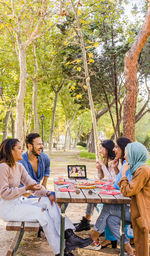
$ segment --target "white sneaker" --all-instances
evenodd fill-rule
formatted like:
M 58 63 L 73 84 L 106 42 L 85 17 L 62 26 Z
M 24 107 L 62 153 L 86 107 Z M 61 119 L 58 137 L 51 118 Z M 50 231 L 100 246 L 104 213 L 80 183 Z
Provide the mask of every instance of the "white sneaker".
M 93 243 L 83 249 L 94 250 L 96 250 L 97 251 L 101 249 L 101 245 L 99 241 L 93 241 Z
M 126 252 L 124 252 L 124 256 L 135 256 L 134 252 L 132 255 Z M 120 252 L 118 256 L 121 256 L 121 254 Z

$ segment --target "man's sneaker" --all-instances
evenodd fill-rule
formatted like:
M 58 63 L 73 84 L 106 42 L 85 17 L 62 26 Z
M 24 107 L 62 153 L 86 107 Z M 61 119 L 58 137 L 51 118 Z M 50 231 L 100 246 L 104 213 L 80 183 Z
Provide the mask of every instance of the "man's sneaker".
M 91 226 L 90 228 L 90 220 L 86 219 L 87 218 L 83 217 L 79 224 L 76 226 L 76 228 L 75 232 L 79 232 L 84 230 L 88 231 L 86 230 L 90 230 Z
M 85 249 L 92 250 L 96 250 L 97 251 L 101 249 L 101 245 L 98 239 L 97 241 L 93 241 L 93 243 L 85 248 Z
M 71 251 L 76 249 L 77 248 L 83 248 L 91 244 L 94 241 L 90 238 L 88 238 L 84 239 L 80 237 L 75 234 L 74 234 L 73 230 L 69 229 L 65 231 L 66 246 L 65 251 L 66 252 L 71 252 Z

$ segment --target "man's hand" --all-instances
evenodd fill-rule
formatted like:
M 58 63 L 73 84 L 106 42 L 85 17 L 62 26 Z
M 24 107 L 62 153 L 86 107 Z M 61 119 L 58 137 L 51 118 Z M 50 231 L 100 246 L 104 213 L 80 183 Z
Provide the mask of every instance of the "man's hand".
M 26 185 L 26 190 L 36 191 L 37 190 L 41 190 L 42 186 L 39 184 L 31 184 L 27 186 Z
M 51 203 L 52 206 L 54 201 L 55 203 L 55 196 L 52 194 L 51 193 L 48 197 Z
M 126 177 L 126 173 L 130 167 L 128 163 L 126 163 L 123 165 L 122 172 L 122 177 Z

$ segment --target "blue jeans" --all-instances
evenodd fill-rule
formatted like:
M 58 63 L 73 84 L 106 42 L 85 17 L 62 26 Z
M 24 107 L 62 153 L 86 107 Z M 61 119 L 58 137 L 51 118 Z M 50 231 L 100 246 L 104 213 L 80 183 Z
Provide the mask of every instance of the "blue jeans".
M 120 230 L 121 212 L 121 205 L 104 204 L 103 209 L 102 209 L 101 213 L 98 218 L 95 225 L 95 229 L 101 233 L 103 232 L 106 226 L 107 224 L 108 226 L 120 244 Z M 126 206 L 125 214 L 125 218 L 126 222 L 131 223 L 131 218 L 129 210 L 129 206 Z M 126 235 L 125 238 L 125 243 L 129 242 L 129 240 Z
M 94 209 L 95 207 L 98 213 L 99 215 L 103 207 L 103 204 L 92 204 L 88 203 L 87 206 L 86 211 L 86 215 L 90 215 L 89 216 L 93 215 Z
M 94 210 L 95 207 L 97 211 L 99 214 L 100 214 L 102 210 L 103 206 L 103 204 L 88 204 L 86 210 L 86 214 L 90 216 L 93 214 Z M 106 240 L 115 241 L 116 239 L 113 235 L 111 231 L 108 226 L 106 226 L 104 231 L 105 233 L 105 238 Z

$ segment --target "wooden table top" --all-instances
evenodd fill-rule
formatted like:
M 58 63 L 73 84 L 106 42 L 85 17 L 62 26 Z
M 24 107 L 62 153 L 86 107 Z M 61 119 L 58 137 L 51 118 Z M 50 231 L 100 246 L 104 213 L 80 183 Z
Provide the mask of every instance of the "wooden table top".
M 131 200 L 129 197 L 125 197 L 121 194 L 117 195 L 114 195 L 100 194 L 101 189 L 99 188 L 94 188 L 94 193 L 90 194 L 89 193 L 89 189 L 77 189 L 81 192 L 78 194 L 75 192 L 60 192 L 59 189 L 60 185 L 58 185 L 54 184 L 55 189 L 56 201 L 58 203 L 95 203 L 114 204 L 129 204 Z M 87 183 L 87 180 L 86 181 Z

